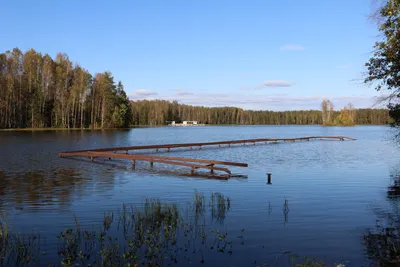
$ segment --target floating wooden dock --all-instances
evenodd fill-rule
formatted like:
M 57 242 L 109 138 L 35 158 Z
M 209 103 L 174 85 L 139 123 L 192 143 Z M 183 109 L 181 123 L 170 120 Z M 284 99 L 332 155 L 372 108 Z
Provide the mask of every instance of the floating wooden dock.
M 171 157 L 151 155 L 133 154 L 129 154 L 129 151 L 140 150 L 156 150 L 157 153 L 160 149 L 165 149 L 169 151 L 173 148 L 179 148 L 188 147 L 192 150 L 195 146 L 201 149 L 206 146 L 225 146 L 230 147 L 233 145 L 241 144 L 246 145 L 246 144 L 271 143 L 305 141 L 316 140 L 335 140 L 339 141 L 352 140 L 357 140 L 353 138 L 344 136 L 308 136 L 310 137 L 292 138 L 268 138 L 254 139 L 238 140 L 211 142 L 195 143 L 169 144 L 157 145 L 137 146 L 106 148 L 84 150 L 59 152 L 59 157 L 83 157 L 91 159 L 92 161 L 97 158 L 120 159 L 131 160 L 132 164 L 132 168 L 135 168 L 136 161 L 145 161 L 150 163 L 151 168 L 155 162 L 158 163 L 189 167 L 191 168 L 191 174 L 193 175 L 196 169 L 205 169 L 210 170 L 210 174 L 214 174 L 214 171 L 220 171 L 230 175 L 231 171 L 223 166 L 248 167 L 248 164 L 244 163 L 199 159 L 176 157 Z M 123 151 L 126 153 L 116 153 Z

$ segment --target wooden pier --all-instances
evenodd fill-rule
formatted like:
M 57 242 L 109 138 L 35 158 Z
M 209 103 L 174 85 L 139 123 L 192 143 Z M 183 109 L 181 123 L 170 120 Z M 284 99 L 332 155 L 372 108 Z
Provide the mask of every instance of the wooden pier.
M 243 167 L 248 167 L 248 164 L 244 163 L 229 162 L 212 160 L 198 159 L 175 157 L 169 157 L 148 155 L 128 154 L 112 153 L 106 152 L 86 151 L 84 152 L 77 152 L 59 153 L 59 157 L 84 157 L 89 158 L 94 161 L 95 158 L 122 159 L 132 160 L 132 168 L 135 168 L 136 161 L 143 161 L 150 162 L 150 167 L 153 167 L 154 162 L 165 164 L 169 164 L 173 165 L 191 167 L 192 169 L 192 174 L 194 174 L 195 169 L 209 169 L 212 175 L 214 171 L 221 171 L 231 175 L 231 171 L 227 168 L 215 166 L 216 165 L 234 166 Z
M 124 147 L 104 148 L 87 150 L 71 151 L 74 152 L 85 152 L 89 151 L 96 152 L 110 152 L 124 151 L 128 154 L 128 151 L 139 150 L 156 150 L 157 153 L 159 149 L 165 149 L 169 151 L 173 148 L 179 148 L 188 147 L 191 149 L 197 147 L 201 148 L 207 146 L 216 146 L 220 147 L 224 145 L 229 146 L 237 144 L 246 144 L 267 143 L 292 142 L 300 141 L 321 140 L 335 140 L 339 141 L 352 140 L 357 140 L 351 137 L 341 136 L 308 136 L 310 137 L 292 138 L 271 138 L 251 139 L 243 140 L 221 141 L 214 142 L 192 143 L 170 144 L 156 145 L 134 146 Z M 66 154 L 72 152 L 60 152 L 60 154 Z
M 129 154 L 129 151 L 140 150 L 154 150 L 157 152 L 161 149 L 165 149 L 169 151 L 174 148 L 182 148 L 187 147 L 191 149 L 197 147 L 201 149 L 206 146 L 222 146 L 229 147 L 240 144 L 244 145 L 249 144 L 255 145 L 258 143 L 268 143 L 291 142 L 317 140 L 335 140 L 339 141 L 352 140 L 357 140 L 353 138 L 342 136 L 308 136 L 310 137 L 292 138 L 268 138 L 254 139 L 238 140 L 211 142 L 195 143 L 169 144 L 157 145 L 137 146 L 106 148 L 72 151 L 60 152 L 59 157 L 83 157 L 91 159 L 92 161 L 97 158 L 119 159 L 130 160 L 132 163 L 132 168 L 135 168 L 136 161 L 145 161 L 150 163 L 150 167 L 153 167 L 154 163 L 168 164 L 187 167 L 191 167 L 191 174 L 193 175 L 196 169 L 204 169 L 209 170 L 212 175 L 215 171 L 220 171 L 230 175 L 231 171 L 223 166 L 249 167 L 247 163 L 242 163 L 212 160 L 187 158 L 150 155 L 136 154 Z M 126 153 L 116 153 L 123 151 Z

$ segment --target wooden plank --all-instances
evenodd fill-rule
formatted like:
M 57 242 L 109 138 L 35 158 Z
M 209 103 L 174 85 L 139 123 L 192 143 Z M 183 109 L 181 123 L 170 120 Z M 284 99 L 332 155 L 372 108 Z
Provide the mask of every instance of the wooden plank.
M 98 152 L 119 151 L 139 150 L 152 149 L 159 149 L 164 148 L 168 150 L 168 152 L 171 148 L 192 147 L 198 147 L 216 145 L 226 145 L 230 146 L 232 144 L 255 143 L 260 142 L 264 142 L 273 141 L 271 142 L 286 141 L 306 140 L 315 139 L 323 139 L 346 140 L 357 140 L 351 137 L 341 136 L 306 136 L 308 137 L 290 138 L 266 138 L 254 139 L 242 140 L 220 141 L 214 142 L 192 143 L 170 144 L 156 145 L 134 146 L 124 147 L 108 148 L 92 149 L 73 151 L 66 151 L 61 153 L 83 152 L 88 151 Z
M 230 170 L 226 168 L 210 166 L 197 164 L 187 163 L 184 162 L 167 160 L 151 158 L 152 157 L 141 157 L 141 155 L 134 155 L 128 154 L 130 155 L 115 153 L 117 154 L 111 153 L 93 153 L 89 151 L 90 152 L 82 152 L 70 153 L 59 155 L 62 157 L 87 157 L 92 159 L 95 158 L 99 157 L 104 158 L 114 158 L 134 160 L 136 161 L 139 160 L 143 161 L 156 162 L 160 163 L 167 164 L 182 166 L 191 167 L 192 169 L 197 168 L 209 169 L 210 170 L 212 169 L 227 172 L 225 173 L 231 174 Z
M 243 163 L 231 162 L 214 160 L 202 159 L 185 158 L 179 157 L 175 157 L 146 155 L 130 154 L 133 156 L 138 159 L 140 158 L 157 159 L 167 160 L 176 161 L 190 162 L 207 163 L 212 164 L 225 165 L 241 167 L 248 167 L 248 163 Z M 109 153 L 103 152 L 89 151 L 94 155 L 105 155 L 105 156 L 109 155 Z

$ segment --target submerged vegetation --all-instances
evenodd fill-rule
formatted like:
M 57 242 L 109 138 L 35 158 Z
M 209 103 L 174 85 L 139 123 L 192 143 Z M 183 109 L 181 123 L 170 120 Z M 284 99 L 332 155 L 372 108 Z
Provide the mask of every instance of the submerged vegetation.
M 240 229 L 240 236 L 229 234 L 227 229 L 217 225 L 207 224 L 208 219 L 221 223 L 225 218 L 231 207 L 231 199 L 219 193 L 212 193 L 209 201 L 202 193 L 194 192 L 194 203 L 188 203 L 186 211 L 181 210 L 177 204 L 161 202 L 157 199 L 146 199 L 141 206 L 123 205 L 115 217 L 113 212 L 104 214 L 102 225 L 89 229 L 83 229 L 75 217 L 75 227 L 67 229 L 59 233 L 56 251 L 46 251 L 44 244 L 38 235 L 16 235 L 9 232 L 7 224 L 4 219 L 0 219 L 0 266 L 9 266 L 13 265 L 28 266 L 44 265 L 52 264 L 66 266 L 172 266 L 203 265 L 207 266 L 216 260 L 228 260 L 237 249 L 245 245 L 245 229 Z M 288 257 L 289 266 L 329 266 L 315 259 L 298 257 L 288 252 L 281 252 L 279 257 Z M 288 200 L 284 202 L 284 215 L 287 216 L 288 211 Z M 276 266 L 273 264 L 261 264 L 260 266 Z

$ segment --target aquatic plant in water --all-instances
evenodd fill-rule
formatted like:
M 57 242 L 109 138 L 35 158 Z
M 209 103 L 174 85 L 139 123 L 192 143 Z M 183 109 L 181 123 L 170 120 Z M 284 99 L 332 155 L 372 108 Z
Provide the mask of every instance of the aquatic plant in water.
M 204 194 L 195 192 L 193 210 L 196 220 L 186 219 L 176 203 L 165 203 L 157 199 L 147 199 L 140 207 L 123 204 L 115 220 L 114 213 L 105 213 L 102 225 L 96 230 L 83 229 L 80 225 L 77 217 L 74 217 L 75 227 L 62 231 L 58 236 L 58 242 L 57 253 L 59 262 L 49 262 L 53 264 L 67 266 L 77 265 L 82 266 L 159 266 L 186 265 L 195 263 L 208 265 L 212 262 L 206 257 L 228 257 L 234 253 L 234 244 L 244 245 L 244 236 L 230 238 L 226 229 L 212 228 L 203 221 L 197 220 L 202 216 L 210 215 L 212 220 L 219 222 L 223 221 L 231 206 L 231 200 L 220 193 L 213 193 L 207 206 Z M 4 220 L 0 220 L 0 257 L 1 255 L 0 266 L 45 264 L 41 260 L 45 252 L 40 253 L 40 239 L 38 235 L 14 236 L 9 234 L 7 225 Z M 312 261 L 307 258 L 295 258 L 289 266 L 327 266 L 318 261 Z M 288 203 L 286 199 L 284 206 L 288 212 Z M 239 231 L 245 233 L 245 228 Z

